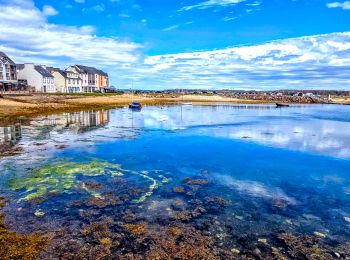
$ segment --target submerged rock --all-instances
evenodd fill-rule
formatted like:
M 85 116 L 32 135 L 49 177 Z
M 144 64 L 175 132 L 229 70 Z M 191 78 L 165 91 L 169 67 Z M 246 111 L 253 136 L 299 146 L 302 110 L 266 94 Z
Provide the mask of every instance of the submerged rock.
M 168 228 L 168 231 L 171 236 L 176 237 L 180 236 L 182 233 L 182 232 L 181 228 L 180 228 L 176 226 L 172 226 Z
M 129 232 L 134 235 L 138 236 L 143 235 L 147 232 L 147 224 L 145 223 L 141 223 L 139 224 L 125 224 L 124 226 L 128 232 Z
M 185 178 L 184 181 L 186 184 L 193 185 L 201 185 L 208 184 L 209 182 L 208 180 L 204 179 L 199 179 Z
M 4 223 L 4 215 L 0 212 L 0 259 L 37 259 L 40 253 L 47 248 L 52 238 L 53 237 L 47 236 L 43 236 L 39 234 L 20 235 L 14 232 L 7 230 Z M 5 203 L 4 199 L 0 198 L 0 210 L 4 207 Z
M 311 236 L 305 235 L 299 236 L 295 236 L 289 233 L 285 233 L 278 236 L 281 242 L 283 242 L 284 246 L 287 250 L 287 254 L 292 258 L 301 259 L 333 259 L 330 253 L 329 255 L 329 250 L 325 247 L 323 243 L 319 238 Z
M 176 187 L 172 190 L 176 193 L 184 193 L 185 191 L 186 190 L 182 187 Z
M 35 211 L 34 215 L 38 217 L 43 217 L 45 214 L 46 213 L 39 209 Z
M 155 230 L 150 233 L 150 237 L 152 237 L 152 243 L 150 244 L 150 248 L 146 254 L 146 259 L 193 259 L 212 260 L 219 259 L 217 252 L 214 247 L 214 242 L 210 237 L 205 235 L 193 227 L 189 225 L 182 225 L 171 228 L 173 230 L 165 233 L 163 229 Z M 169 237 L 169 233 L 172 234 Z
M 314 235 L 319 237 L 322 238 L 326 238 L 327 235 L 323 233 L 319 232 L 314 232 Z
M 191 212 L 186 210 L 182 210 L 184 211 L 171 211 L 169 214 L 171 218 L 175 220 L 186 221 L 190 220 L 193 216 Z
M 230 201 L 227 200 L 221 197 L 217 196 L 214 196 L 210 197 L 205 197 L 204 200 L 207 204 L 211 205 L 220 206 L 226 206 L 230 205 Z

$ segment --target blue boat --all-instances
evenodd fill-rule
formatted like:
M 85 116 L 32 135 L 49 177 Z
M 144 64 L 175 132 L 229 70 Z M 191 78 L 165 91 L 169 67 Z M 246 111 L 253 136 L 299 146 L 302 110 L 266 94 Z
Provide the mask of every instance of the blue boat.
M 142 108 L 142 104 L 138 102 L 131 102 L 133 103 L 129 104 L 129 108 L 134 109 L 141 109 Z

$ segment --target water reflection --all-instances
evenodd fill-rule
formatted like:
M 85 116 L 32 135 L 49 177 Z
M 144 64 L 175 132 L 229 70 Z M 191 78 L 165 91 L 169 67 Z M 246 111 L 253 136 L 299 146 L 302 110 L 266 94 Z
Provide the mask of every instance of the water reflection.
M 5 127 L 0 127 L 0 144 L 2 145 L 10 143 L 11 144 L 17 144 L 20 140 L 22 136 L 21 126 L 20 124 L 16 124 L 11 126 Z
M 0 159 L 0 231 L 6 222 L 5 234 L 12 232 L 50 234 L 52 239 L 41 257 L 47 259 L 100 259 L 104 258 L 129 259 L 256 259 L 292 259 L 296 257 L 303 259 L 332 259 L 332 255 L 344 260 L 350 258 L 350 190 L 348 150 L 350 145 L 349 108 L 340 106 L 302 106 L 278 109 L 272 106 L 219 105 L 215 106 L 178 106 L 146 107 L 137 114 L 125 107 L 112 110 L 75 112 L 34 118 L 28 123 L 8 127 L 1 140 L 12 140 L 23 149 L 20 153 Z
M 344 117 L 340 121 L 336 115 L 350 113 L 349 107 L 345 106 L 298 106 L 281 109 L 277 109 L 271 105 L 240 105 L 236 106 L 224 105 L 222 106 L 196 106 L 184 108 L 174 107 L 167 107 L 163 109 L 148 109 L 143 111 L 143 115 L 136 124 L 142 127 L 154 129 L 175 130 L 185 129 L 184 134 L 194 134 L 212 136 L 223 138 L 238 139 L 269 146 L 321 154 L 342 158 L 350 158 L 350 118 Z M 333 120 L 329 115 L 334 112 Z
M 4 127 L 0 127 L 0 157 L 3 156 L 10 156 L 18 153 L 21 152 L 21 148 L 17 146 L 22 137 L 22 132 L 21 125 L 19 124 L 15 124 L 15 125 Z

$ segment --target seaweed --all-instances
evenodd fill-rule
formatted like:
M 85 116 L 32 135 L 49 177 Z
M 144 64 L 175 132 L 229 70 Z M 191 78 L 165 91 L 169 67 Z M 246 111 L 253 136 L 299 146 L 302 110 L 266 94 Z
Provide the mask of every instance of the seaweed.
M 4 221 L 4 215 L 0 212 L 0 259 L 37 259 L 40 253 L 47 248 L 52 238 L 53 237 L 47 236 L 43 236 L 39 234 L 35 233 L 26 235 L 21 235 L 14 232 L 10 232 L 5 226 Z M 5 200 L 2 198 L 0 198 L 0 210 L 5 206 Z
M 130 233 L 136 236 L 140 236 L 145 234 L 147 231 L 147 224 L 145 223 L 142 223 L 138 224 L 124 224 L 125 229 Z
M 86 176 L 98 176 L 106 174 L 109 174 L 113 176 L 119 176 L 123 175 L 119 165 L 100 161 L 95 161 L 86 163 L 70 162 L 64 162 L 53 165 L 48 165 L 40 169 L 35 170 L 31 175 L 15 178 L 8 181 L 9 188 L 13 190 L 20 190 L 24 189 L 25 196 L 19 199 L 19 201 L 27 201 L 45 196 L 46 194 L 51 192 L 58 193 L 69 193 L 78 186 L 77 174 L 80 174 Z M 99 197 L 98 193 L 83 185 L 83 188 L 91 192 L 94 196 Z

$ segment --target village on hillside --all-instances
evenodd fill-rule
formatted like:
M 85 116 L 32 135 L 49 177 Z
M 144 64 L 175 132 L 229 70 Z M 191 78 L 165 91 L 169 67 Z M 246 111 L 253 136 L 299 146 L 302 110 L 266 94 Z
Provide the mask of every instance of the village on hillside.
M 6 92 L 9 91 L 24 91 L 44 93 L 90 93 L 99 92 L 104 93 L 109 91 L 109 77 L 107 73 L 96 68 L 82 65 L 72 65 L 64 70 L 52 67 L 30 63 L 24 64 L 17 64 L 8 56 L 4 52 L 0 52 L 0 91 Z

